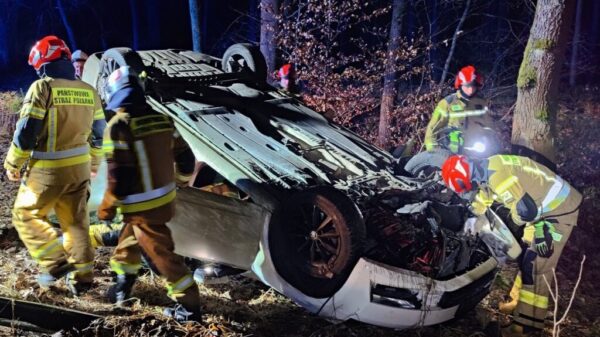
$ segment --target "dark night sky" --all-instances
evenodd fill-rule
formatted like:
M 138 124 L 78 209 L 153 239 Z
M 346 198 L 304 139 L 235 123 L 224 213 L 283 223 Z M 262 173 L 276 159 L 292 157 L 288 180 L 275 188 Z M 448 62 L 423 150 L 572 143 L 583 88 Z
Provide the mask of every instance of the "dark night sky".
M 58 9 L 58 3 L 63 3 L 68 23 L 73 29 L 76 47 L 89 53 L 109 48 L 126 46 L 140 49 L 173 48 L 192 49 L 188 0 L 0 0 L 0 89 L 26 88 L 37 76 L 27 64 L 28 53 L 35 41 L 46 35 L 54 34 L 62 38 L 74 49 Z M 464 64 L 473 63 L 485 72 L 505 67 L 510 82 L 516 75 L 533 15 L 534 6 L 527 0 L 511 1 L 509 5 L 501 1 L 493 2 L 480 0 L 475 3 L 463 27 L 464 34 L 458 41 L 456 52 L 452 60 L 451 69 L 456 69 Z M 239 42 L 257 42 L 260 34 L 258 0 L 199 0 L 201 7 L 200 16 L 203 52 L 219 57 L 229 45 Z M 448 43 L 443 42 L 452 36 L 457 21 L 463 9 L 463 2 L 442 2 L 438 0 L 412 1 L 403 23 L 405 32 L 418 32 L 420 28 L 426 35 L 431 28 L 439 30 L 431 39 L 435 46 L 430 55 L 436 77 L 440 74 L 448 49 Z M 581 72 L 588 74 L 597 73 L 598 54 L 600 38 L 600 23 L 593 19 L 600 17 L 600 1 L 585 0 L 582 24 L 582 37 L 587 43 L 581 50 L 579 63 L 587 68 Z M 500 67 L 496 60 L 505 50 L 509 51 Z M 138 29 L 138 45 L 133 42 L 133 25 Z M 385 16 L 375 25 L 385 26 L 389 17 Z M 430 17 L 435 12 L 440 18 L 430 25 Z M 435 4 L 443 7 L 434 12 Z M 381 3 L 390 3 L 383 0 L 374 0 Z M 597 77 L 586 75 L 596 81 Z
M 192 49 L 188 0 L 62 0 L 69 25 L 73 28 L 76 47 L 89 53 L 113 47 L 129 46 L 134 47 L 132 23 L 136 21 L 138 30 L 138 49 L 176 48 L 185 49 Z M 0 57 L 0 88 L 11 88 L 26 87 L 35 78 L 35 74 L 27 64 L 27 59 L 30 48 L 38 39 L 46 35 L 54 34 L 65 40 L 74 50 L 56 5 L 57 0 L 0 0 L 0 19 L 4 27 L 0 27 L 0 46 L 5 52 L 6 57 Z M 233 42 L 243 42 L 257 38 L 258 22 L 247 14 L 252 10 L 259 19 L 258 1 L 229 0 L 225 1 L 207 0 L 202 2 L 201 16 L 203 39 L 202 43 L 203 51 L 220 57 L 226 47 Z M 131 3 L 135 6 L 136 16 L 132 17 Z M 254 33 L 247 32 L 251 26 Z

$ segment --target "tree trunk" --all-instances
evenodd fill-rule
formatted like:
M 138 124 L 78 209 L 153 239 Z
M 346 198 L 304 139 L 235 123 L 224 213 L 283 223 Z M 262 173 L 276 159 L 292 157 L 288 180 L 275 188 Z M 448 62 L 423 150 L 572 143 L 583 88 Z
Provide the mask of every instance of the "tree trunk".
M 517 83 L 518 94 L 513 122 L 512 140 L 514 153 L 533 156 L 537 153 L 542 155 L 539 160 L 546 159 L 552 163 L 556 163 L 556 155 L 554 145 L 554 140 L 556 133 L 555 122 L 558 108 L 557 99 L 561 67 L 565 58 L 565 48 L 572 19 L 575 0 L 538 0 L 534 20 L 519 72 Z
M 200 10 L 198 0 L 189 0 L 189 10 L 191 22 L 192 37 L 193 47 L 193 51 L 197 52 L 201 52 L 201 45 L 200 24 L 199 20 L 200 14 Z
M 62 2 L 61 0 L 57 0 L 57 8 L 61 18 L 63 24 L 65 28 L 66 29 L 70 47 L 71 50 L 76 50 L 77 48 L 75 37 L 73 30 L 68 21 L 67 15 Z
M 380 110 L 380 115 L 378 133 L 378 142 L 381 147 L 385 148 L 388 144 L 390 140 L 390 118 L 394 107 L 396 82 L 397 78 L 396 73 L 396 68 L 395 55 L 398 51 L 400 47 L 400 40 L 402 24 L 402 18 L 405 12 L 406 0 L 393 0 L 392 9 L 392 16 L 390 28 L 386 63 L 384 81 Z
M 132 40 L 132 47 L 135 51 L 139 49 L 139 40 L 138 19 L 138 13 L 135 2 L 137 0 L 129 0 L 129 4 L 131 13 L 131 18 Z
M 276 64 L 276 41 L 275 34 L 277 27 L 277 17 L 279 12 L 280 0 L 261 0 L 261 22 L 260 45 L 260 49 L 264 56 L 267 64 L 268 72 L 268 78 L 272 79 Z
M 212 27 L 212 23 L 211 19 L 212 15 L 215 11 L 215 2 L 211 1 L 204 1 L 201 5 L 200 14 L 202 18 L 201 37 L 200 45 L 201 47 L 201 51 L 207 53 L 211 54 L 214 47 L 214 41 L 218 40 L 214 36 L 212 45 L 210 37 L 217 34 L 211 34 L 210 28 Z M 209 51 L 209 46 L 212 48 Z
M 451 47 L 444 66 L 441 78 L 439 84 L 443 84 L 445 82 L 452 57 L 456 46 L 456 42 L 458 38 L 461 33 L 461 29 L 464 22 L 466 18 L 471 4 L 471 0 L 467 0 L 465 6 L 463 13 L 458 23 L 455 31 L 452 38 Z
M 578 52 L 580 41 L 581 34 L 580 33 L 581 29 L 581 25 L 582 7 L 583 0 L 577 0 L 576 14 L 575 23 L 575 30 L 573 35 L 572 44 L 572 50 L 570 63 L 569 80 L 569 85 L 573 88 L 576 84 L 576 76 L 578 56 Z

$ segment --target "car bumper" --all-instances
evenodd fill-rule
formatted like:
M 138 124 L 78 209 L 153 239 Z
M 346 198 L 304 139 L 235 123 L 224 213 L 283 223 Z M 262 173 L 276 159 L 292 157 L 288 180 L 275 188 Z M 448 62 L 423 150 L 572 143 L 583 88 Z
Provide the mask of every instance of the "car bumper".
M 497 268 L 496 260 L 491 258 L 468 272 L 447 280 L 439 281 L 408 270 L 393 267 L 363 258 L 359 260 L 344 285 L 330 298 L 313 298 L 305 295 L 281 278 L 276 272 L 267 253 L 262 248 L 253 265 L 253 271 L 261 280 L 306 309 L 321 316 L 342 320 L 352 319 L 380 326 L 398 329 L 402 329 L 439 324 L 452 319 L 472 308 L 489 293 Z

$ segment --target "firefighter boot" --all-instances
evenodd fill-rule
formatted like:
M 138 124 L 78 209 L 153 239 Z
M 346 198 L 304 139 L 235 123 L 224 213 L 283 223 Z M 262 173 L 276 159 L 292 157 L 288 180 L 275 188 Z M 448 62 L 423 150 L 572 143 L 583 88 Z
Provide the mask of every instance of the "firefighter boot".
M 531 334 L 535 333 L 540 331 L 540 329 L 530 328 L 532 327 L 525 326 L 518 324 L 514 323 L 509 326 L 502 329 L 501 332 L 501 337 L 524 337 L 531 336 Z
M 67 274 L 66 281 L 65 283 L 67 288 L 72 294 L 72 295 L 76 297 L 81 295 L 87 292 L 92 288 L 93 284 L 92 282 L 83 282 L 76 279 L 75 274 L 76 273 L 71 272 Z
M 511 300 L 506 302 L 503 302 L 499 303 L 499 310 L 504 314 L 508 315 L 512 314 L 516 307 L 519 299 L 519 293 L 520 287 L 517 287 L 515 282 L 515 284 L 512 288 L 509 295 Z
M 137 279 L 137 275 L 129 274 L 118 274 L 114 279 L 115 283 L 108 288 L 106 295 L 110 302 L 119 305 L 123 305 L 126 300 L 129 299 L 135 282 Z
M 190 308 L 186 308 L 181 304 L 177 304 L 173 307 L 164 309 L 164 315 L 172 318 L 181 323 L 193 321 L 196 322 L 202 322 L 202 317 L 201 312 L 199 308 L 192 309 Z
M 54 268 L 53 268 L 46 272 L 41 273 L 38 277 L 37 281 L 40 287 L 44 289 L 48 289 L 55 284 L 57 280 L 65 276 L 76 269 L 72 264 L 65 262 Z
M 522 287 L 522 281 L 521 276 L 519 273 L 515 278 L 514 282 L 509 294 L 510 301 L 504 302 L 499 303 L 499 310 L 504 314 L 508 315 L 512 314 L 516 307 L 519 299 L 519 293 Z

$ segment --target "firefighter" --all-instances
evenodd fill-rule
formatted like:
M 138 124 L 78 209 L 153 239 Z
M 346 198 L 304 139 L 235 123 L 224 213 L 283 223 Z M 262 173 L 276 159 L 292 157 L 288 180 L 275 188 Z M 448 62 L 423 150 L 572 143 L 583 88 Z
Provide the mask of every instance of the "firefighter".
M 470 160 L 463 156 L 455 155 L 448 158 L 442 168 L 442 176 L 446 185 L 455 192 L 464 196 L 473 190 L 471 206 L 472 213 L 482 216 L 495 200 L 510 210 L 512 220 L 519 225 L 524 225 L 525 237 L 530 236 L 531 245 L 519 256 L 520 275 L 517 304 L 513 312 L 514 324 L 502 330 L 502 336 L 524 336 L 529 333 L 543 328 L 549 302 L 549 291 L 544 278 L 552 285 L 553 276 L 552 269 L 556 267 L 563 249 L 577 221 L 579 207 L 582 201 L 582 195 L 564 180 L 546 167 L 528 158 L 511 155 L 496 155 L 481 161 Z
M 88 58 L 88 55 L 84 52 L 80 50 L 77 50 L 72 54 L 71 59 L 72 64 L 75 71 L 75 76 L 79 79 L 83 78 L 82 77 L 83 72 L 85 63 Z
M 483 76 L 471 65 L 461 68 L 455 79 L 454 87 L 457 91 L 441 100 L 437 105 L 427 126 L 425 137 L 425 142 L 426 150 L 430 152 L 435 150 L 441 146 L 440 141 L 446 142 L 445 146 L 453 153 L 459 153 L 464 141 L 462 133 L 467 130 L 470 126 L 474 127 L 478 126 L 482 128 L 493 128 L 493 121 L 488 112 L 487 101 L 478 96 L 479 90 L 483 84 Z M 449 128 L 455 129 L 447 134 Z
M 106 124 L 100 100 L 94 88 L 76 78 L 70 60 L 71 54 L 64 41 L 54 36 L 46 36 L 34 45 L 29 56 L 29 64 L 33 66 L 40 78 L 30 86 L 23 103 L 11 146 L 4 163 L 8 178 L 13 181 L 19 181 L 22 166 L 29 161 L 14 204 L 13 221 L 21 239 L 34 259 L 40 264 L 41 272 L 37 280 L 41 287 L 51 287 L 57 279 L 67 275 L 67 287 L 75 295 L 88 290 L 92 284 L 93 251 L 88 234 L 89 218 L 86 205 L 89 192 L 90 174 L 96 172 L 102 156 L 102 135 Z M 65 236 L 62 245 L 46 216 L 53 208 Z
M 175 254 L 171 234 L 166 224 L 173 216 L 176 184 L 186 185 L 193 174 L 195 158 L 186 143 L 175 133 L 172 122 L 165 116 L 155 112 L 146 103 L 140 78 L 130 67 L 124 66 L 113 72 L 108 79 L 105 92 L 108 102 L 107 109 L 115 112 L 106 129 L 103 147 L 107 158 L 108 168 L 108 186 L 98 212 L 100 220 L 113 220 L 118 206 L 121 211 L 125 225 L 122 229 L 118 244 L 110 261 L 111 268 L 116 274 L 114 282 L 106 294 L 111 302 L 121 304 L 129 298 L 142 263 L 142 253 L 161 275 L 166 279 L 169 296 L 177 302 L 176 307 L 165 309 L 165 314 L 179 321 L 201 321 L 199 290 L 182 257 Z
M 296 93 L 297 90 L 296 85 L 296 77 L 295 70 L 293 64 L 287 63 L 280 67 L 276 74 L 276 78 L 279 80 L 279 84 L 282 90 L 288 93 Z

